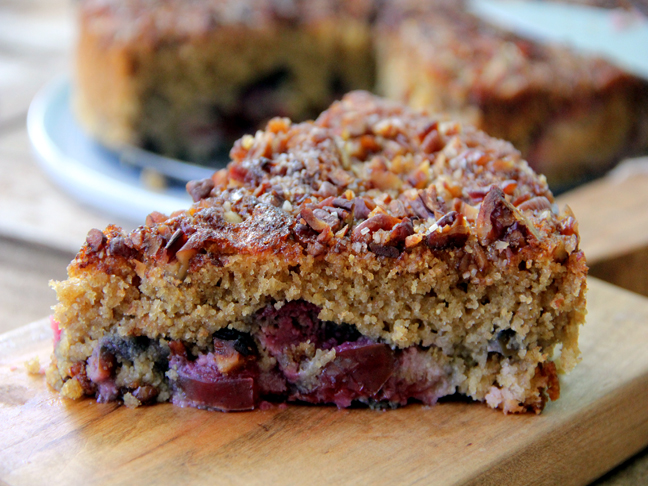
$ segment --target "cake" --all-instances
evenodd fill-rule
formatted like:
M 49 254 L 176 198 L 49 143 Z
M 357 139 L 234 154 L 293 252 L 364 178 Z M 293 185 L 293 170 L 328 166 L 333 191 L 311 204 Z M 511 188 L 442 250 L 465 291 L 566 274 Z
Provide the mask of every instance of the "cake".
M 89 132 L 109 147 L 134 145 L 179 158 L 204 162 L 227 153 L 236 139 L 275 116 L 283 116 L 301 120 L 314 118 L 337 97 L 352 89 L 369 89 L 374 79 L 373 57 L 369 56 L 371 42 L 368 18 L 372 11 L 372 4 L 365 0 L 319 0 L 307 1 L 253 0 L 239 1 L 205 0 L 83 0 L 79 8 L 79 36 L 76 65 L 74 107 L 78 118 Z
M 188 183 L 187 188 L 195 203 L 187 210 L 168 215 L 152 213 L 143 225 L 127 234 L 117 226 L 91 230 L 83 247 L 68 268 L 68 280 L 53 283 L 59 302 L 54 309 L 55 347 L 47 381 L 65 397 L 95 396 L 99 402 L 119 400 L 129 406 L 170 401 L 177 405 L 228 411 L 255 409 L 274 402 L 330 403 L 342 407 L 362 404 L 377 408 L 394 407 L 417 401 L 430 406 L 443 397 L 462 396 L 508 413 L 540 410 L 559 395 L 559 371 L 569 371 L 579 360 L 578 333 L 585 316 L 586 262 L 579 248 L 578 224 L 568 207 L 559 211 L 544 177 L 534 173 L 513 146 L 465 124 L 439 120 L 428 113 L 357 90 L 335 103 L 314 121 L 294 123 L 285 118 L 273 118 L 262 132 L 242 137 L 232 148 L 230 165 L 207 179 Z
M 538 44 L 487 24 L 465 10 L 463 0 L 437 0 L 429 2 L 412 1 L 387 2 L 376 36 L 377 75 L 379 91 L 388 97 L 405 101 L 413 107 L 425 107 L 434 111 L 453 113 L 496 137 L 511 141 L 535 170 L 546 175 L 553 186 L 565 186 L 603 173 L 624 156 L 648 150 L 648 84 L 599 58 L 587 57 L 561 46 Z M 580 3 L 608 8 L 627 8 L 627 1 L 572 0 L 564 3 Z
M 469 122 L 493 136 L 511 141 L 536 170 L 546 175 L 551 183 L 565 185 L 602 173 L 624 156 L 648 149 L 648 84 L 600 59 L 584 57 L 563 48 L 539 45 L 492 27 L 465 12 L 464 1 L 318 0 L 314 1 L 240 0 L 82 0 L 79 5 L 79 29 L 74 96 L 75 113 L 87 132 L 107 146 L 117 149 L 133 145 L 178 158 L 206 163 L 227 153 L 235 139 L 262 126 L 273 116 L 285 116 L 297 121 L 313 118 L 339 96 L 351 89 L 373 89 L 384 96 Z M 628 8 L 625 1 L 571 0 L 576 3 Z

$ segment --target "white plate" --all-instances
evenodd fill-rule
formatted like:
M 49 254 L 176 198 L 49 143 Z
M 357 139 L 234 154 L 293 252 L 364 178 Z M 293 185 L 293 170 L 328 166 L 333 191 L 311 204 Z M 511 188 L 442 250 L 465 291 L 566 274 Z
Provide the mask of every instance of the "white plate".
M 38 163 L 47 175 L 59 186 L 78 201 L 103 211 L 139 224 L 143 223 L 146 216 L 153 211 L 169 214 L 176 210 L 186 208 L 192 203 L 182 183 L 167 180 L 168 184 L 164 190 L 153 190 L 142 182 L 142 167 L 150 167 L 151 158 L 161 160 L 160 172 L 169 167 L 175 172 L 166 174 L 186 180 L 209 177 L 214 170 L 159 157 L 141 150 L 131 150 L 125 157 L 102 146 L 84 133 L 76 121 L 70 109 L 70 98 L 71 86 L 68 77 L 54 79 L 40 91 L 31 103 L 27 119 L 28 134 Z M 142 162 L 134 160 L 139 154 Z

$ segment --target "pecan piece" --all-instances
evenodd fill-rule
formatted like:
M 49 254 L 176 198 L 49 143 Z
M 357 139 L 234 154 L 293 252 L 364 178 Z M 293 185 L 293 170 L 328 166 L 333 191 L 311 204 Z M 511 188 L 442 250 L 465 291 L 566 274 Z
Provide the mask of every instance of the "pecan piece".
M 340 225 L 340 220 L 337 213 L 331 213 L 321 208 L 312 209 L 305 207 L 300 214 L 311 228 L 318 232 L 329 230 L 336 230 Z
M 336 186 L 341 187 L 345 187 L 351 183 L 353 179 L 346 171 L 340 168 L 335 168 L 332 172 L 328 174 L 328 179 Z
M 420 197 L 417 197 L 416 199 L 409 201 L 410 207 L 414 215 L 424 220 L 431 218 L 434 218 L 434 213 L 427 208 L 424 204 Z
M 399 250 L 395 246 L 382 245 L 373 242 L 369 244 L 369 249 L 374 253 L 380 256 L 384 256 L 390 258 L 397 258 L 400 254 Z
M 347 211 L 351 211 L 354 207 L 354 201 L 346 199 L 345 197 L 337 197 L 332 200 L 332 205 L 335 207 L 347 210 Z
M 403 218 L 407 216 L 407 212 L 404 205 L 402 201 L 398 200 L 392 200 L 389 204 L 389 210 L 393 216 L 400 218 Z
M 169 218 L 165 214 L 155 211 L 146 216 L 145 225 L 149 227 L 150 227 L 156 224 L 161 223 L 167 220 Z
M 133 255 L 134 251 L 133 249 L 129 247 L 128 243 L 123 237 L 118 236 L 111 239 L 108 245 L 108 251 L 110 255 L 115 256 L 120 256 L 125 258 L 129 258 Z
M 186 189 L 189 194 L 192 198 L 195 203 L 202 199 L 206 198 L 214 187 L 214 181 L 210 178 L 200 180 L 190 181 L 186 184 Z
M 551 203 L 546 197 L 542 196 L 537 196 L 521 203 L 517 206 L 518 210 L 523 211 L 529 210 L 536 211 L 540 211 L 551 208 Z
M 493 186 L 488 193 L 482 202 L 475 226 L 476 232 L 479 240 L 482 245 L 486 246 L 496 240 L 502 238 L 506 231 L 517 222 L 524 226 L 529 233 L 539 240 L 540 236 L 536 228 L 510 203 L 506 199 L 503 191 L 498 186 Z M 515 241 L 519 246 L 520 242 L 516 235 Z M 512 232 L 520 228 L 517 226 Z
M 434 214 L 435 218 L 438 218 L 446 212 L 446 208 L 445 201 L 441 198 L 439 198 L 436 188 L 434 186 L 430 186 L 430 187 L 424 190 L 419 191 L 419 197 L 427 209 Z
M 414 233 L 412 220 L 406 217 L 399 223 L 394 226 L 387 237 L 385 243 L 388 245 L 396 245 L 405 242 L 406 239 Z
M 381 229 L 386 230 L 390 230 L 401 221 L 399 219 L 387 214 L 382 213 L 378 213 L 355 227 L 352 234 L 353 239 L 360 239 L 369 234 Z
M 323 182 L 322 182 L 317 192 L 317 194 L 323 197 L 336 196 L 338 195 L 338 188 L 334 185 L 329 182 L 330 181 L 325 181 Z
M 99 251 L 108 239 L 106 237 L 101 230 L 94 228 L 87 233 L 86 242 L 91 249 L 95 252 Z
M 440 250 L 452 248 L 456 248 L 464 246 L 469 236 L 470 232 L 463 216 L 455 211 L 452 211 L 444 216 L 436 223 L 435 228 L 427 234 L 425 242 L 430 249 L 435 250 Z
M 354 217 L 356 219 L 367 219 L 371 211 L 366 202 L 363 198 L 353 198 L 354 207 L 353 205 Z
M 440 151 L 445 145 L 441 137 L 436 129 L 433 129 L 427 134 L 421 143 L 421 150 L 426 153 L 429 154 Z
M 499 187 L 493 186 L 486 195 L 482 202 L 476 223 L 476 230 L 479 241 L 485 246 L 494 241 L 502 236 L 506 228 L 510 226 L 516 221 L 512 211 L 504 203 L 505 200 L 503 191 Z

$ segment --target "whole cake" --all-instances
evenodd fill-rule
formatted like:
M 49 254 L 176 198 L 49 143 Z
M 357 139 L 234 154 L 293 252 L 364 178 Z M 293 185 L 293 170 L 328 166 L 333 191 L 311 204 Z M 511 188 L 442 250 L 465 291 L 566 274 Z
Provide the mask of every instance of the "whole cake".
M 536 170 L 545 174 L 550 182 L 564 185 L 603 172 L 622 156 L 648 150 L 648 84 L 602 60 L 577 55 L 565 48 L 542 46 L 490 26 L 466 12 L 463 0 L 308 0 L 81 0 L 74 98 L 75 110 L 85 129 L 109 147 L 140 146 L 174 157 L 205 162 L 227 151 L 235 139 L 264 125 L 272 116 L 286 116 L 296 121 L 312 118 L 349 89 L 375 89 L 389 98 L 466 120 L 493 136 L 510 140 Z M 574 2 L 627 8 L 625 0 L 570 0 Z
M 335 99 L 351 89 L 372 88 L 374 76 L 373 58 L 369 55 L 371 43 L 368 19 L 373 11 L 372 2 L 365 0 L 312 0 L 306 1 L 256 0 L 82 0 L 79 9 L 80 23 L 76 70 L 75 111 L 85 127 L 108 146 L 138 145 L 164 154 L 195 161 L 205 161 L 228 152 L 235 140 L 277 115 L 301 120 L 314 118 Z
M 600 58 L 584 56 L 562 46 L 538 44 L 485 23 L 464 9 L 465 0 L 435 0 L 431 2 L 416 0 L 386 2 L 376 38 L 378 89 L 388 97 L 405 101 L 412 107 L 456 114 L 492 135 L 512 142 L 535 170 L 546 175 L 552 186 L 564 186 L 601 174 L 624 156 L 648 151 L 648 84 Z M 560 3 L 581 3 L 608 8 L 628 8 L 628 2 L 621 0 L 566 0 Z
M 568 371 L 579 361 L 578 330 L 585 317 L 586 263 L 579 246 L 578 225 L 568 208 L 559 213 L 543 176 L 535 175 L 512 145 L 457 122 L 440 122 L 431 116 L 363 92 L 352 92 L 313 121 L 293 124 L 286 118 L 271 119 L 265 130 L 238 140 L 231 152 L 232 163 L 208 179 L 187 184 L 195 203 L 187 210 L 168 216 L 153 212 L 142 226 L 127 234 L 115 226 L 89 232 L 86 243 L 68 269 L 69 280 L 53 283 L 59 300 L 54 313 L 55 347 L 47 381 L 65 397 L 95 396 L 100 401 L 122 400 L 128 405 L 170 401 L 178 405 L 230 411 L 254 409 L 268 402 L 298 401 L 347 407 L 358 402 L 377 407 L 403 405 L 413 400 L 432 405 L 441 397 L 460 394 L 506 412 L 541 411 L 547 400 L 559 398 L 558 370 Z

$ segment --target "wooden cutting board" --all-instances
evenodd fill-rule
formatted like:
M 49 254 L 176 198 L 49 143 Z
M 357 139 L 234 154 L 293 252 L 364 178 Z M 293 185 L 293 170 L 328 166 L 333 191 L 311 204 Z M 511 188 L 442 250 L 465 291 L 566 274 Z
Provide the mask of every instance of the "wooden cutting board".
M 41 484 L 247 484 L 419 484 L 586 484 L 648 444 L 648 300 L 591 278 L 588 298 L 589 316 L 581 335 L 582 362 L 572 373 L 562 378 L 561 400 L 549 404 L 542 415 L 505 416 L 480 404 L 449 402 L 432 407 L 412 406 L 385 413 L 362 409 L 340 411 L 333 407 L 292 406 L 268 410 L 230 414 L 178 408 L 167 404 L 136 409 L 84 400 L 75 402 L 60 398 L 46 386 L 43 375 L 28 375 L 23 362 L 38 355 L 43 366 L 48 363 L 52 338 L 46 318 L 0 337 L 0 482 L 12 485 Z

